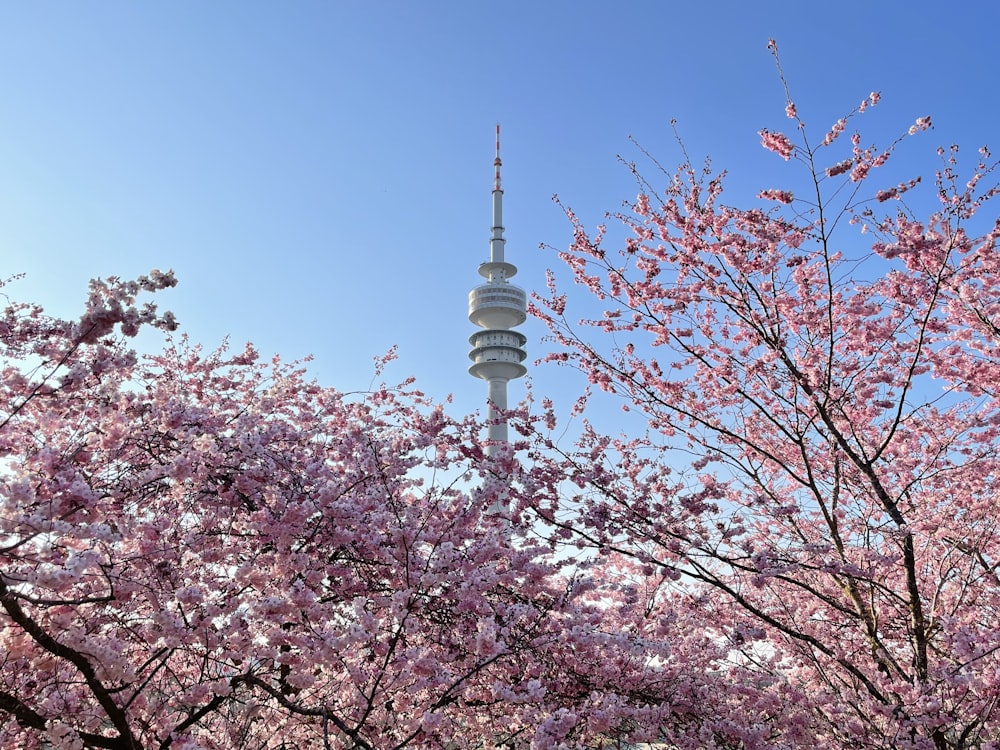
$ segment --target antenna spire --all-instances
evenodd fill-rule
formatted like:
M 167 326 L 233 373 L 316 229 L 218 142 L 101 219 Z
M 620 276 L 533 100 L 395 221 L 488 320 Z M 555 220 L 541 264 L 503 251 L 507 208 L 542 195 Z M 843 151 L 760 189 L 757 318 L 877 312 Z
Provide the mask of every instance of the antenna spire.
M 500 124 L 497 122 L 496 129 L 496 157 L 494 162 L 495 170 L 495 176 L 494 191 L 501 191 L 501 184 L 500 169 L 502 164 L 500 156 Z

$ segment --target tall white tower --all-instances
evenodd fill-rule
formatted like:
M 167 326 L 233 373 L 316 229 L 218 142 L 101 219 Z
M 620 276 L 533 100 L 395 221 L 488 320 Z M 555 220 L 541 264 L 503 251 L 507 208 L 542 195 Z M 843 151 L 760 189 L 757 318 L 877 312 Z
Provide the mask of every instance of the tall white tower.
M 524 347 L 527 340 L 523 334 L 511 329 L 526 321 L 526 294 L 522 289 L 509 283 L 509 279 L 517 273 L 516 266 L 505 261 L 504 252 L 505 240 L 503 236 L 500 143 L 500 128 L 497 124 L 496 135 L 495 181 L 492 193 L 493 209 L 493 222 L 490 241 L 490 260 L 479 265 L 479 274 L 488 280 L 469 292 L 469 320 L 482 329 L 468 338 L 472 349 L 469 356 L 473 363 L 469 368 L 470 374 L 488 382 L 488 416 L 489 420 L 487 454 L 492 456 L 501 444 L 507 442 L 508 430 L 506 419 L 500 419 L 500 412 L 507 409 L 507 385 L 509 380 L 521 377 L 526 373 Z

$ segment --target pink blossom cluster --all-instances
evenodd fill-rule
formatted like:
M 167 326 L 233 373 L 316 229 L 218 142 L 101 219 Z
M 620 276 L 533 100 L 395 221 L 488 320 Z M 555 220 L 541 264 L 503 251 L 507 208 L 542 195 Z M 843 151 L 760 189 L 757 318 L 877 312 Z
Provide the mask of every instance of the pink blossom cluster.
M 761 140 L 761 145 L 768 150 L 775 152 L 787 160 L 791 157 L 794 152 L 794 146 L 790 140 L 783 134 L 762 129 L 759 133 Z
M 825 173 L 827 177 L 834 177 L 847 172 L 851 170 L 852 166 L 854 166 L 854 159 L 845 159 L 835 164 L 830 167 L 826 168 Z
M 775 189 L 762 190 L 758 195 L 758 197 L 766 200 L 770 200 L 786 204 L 791 204 L 794 200 L 794 196 L 790 191 Z
M 881 98 L 880 92 L 871 92 L 868 97 L 861 102 L 857 109 L 859 113 L 865 112 L 868 107 L 877 105 Z
M 931 128 L 931 118 L 928 116 L 918 118 L 914 124 L 908 130 L 908 135 L 914 135 L 919 132 Z
M 821 144 L 823 146 L 828 146 L 842 134 L 846 127 L 846 118 L 842 118 L 833 125 L 824 138 Z
M 875 197 L 877 201 L 882 202 L 891 199 L 897 199 L 904 193 L 915 187 L 922 181 L 919 176 L 906 182 L 903 182 L 894 187 L 877 191 Z

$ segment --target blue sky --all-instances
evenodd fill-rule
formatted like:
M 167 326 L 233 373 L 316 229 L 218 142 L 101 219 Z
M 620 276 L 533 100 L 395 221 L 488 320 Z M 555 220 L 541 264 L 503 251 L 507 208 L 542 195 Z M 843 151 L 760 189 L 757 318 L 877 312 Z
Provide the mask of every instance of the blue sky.
M 815 138 L 874 89 L 884 100 L 864 124 L 867 132 L 892 137 L 925 113 L 935 119 L 922 153 L 955 141 L 971 151 L 994 138 L 1000 116 L 994 34 L 1000 15 L 995 3 L 881 2 L 541 2 L 194 2 L 6 3 L 0 9 L 0 275 L 28 274 L 7 291 L 65 316 L 79 312 L 91 276 L 134 276 L 155 267 L 175 269 L 181 284 L 161 297 L 193 339 L 212 347 L 226 337 L 290 359 L 314 354 L 311 371 L 325 384 L 351 391 L 368 387 L 374 357 L 398 343 L 400 358 L 388 377 L 414 376 L 437 399 L 453 392 L 458 413 L 480 408 L 486 385 L 467 376 L 467 293 L 488 253 L 494 124 L 502 123 L 507 257 L 521 268 L 516 282 L 528 289 L 544 287 L 544 270 L 558 261 L 538 243 L 567 246 L 570 226 L 550 198 L 556 192 L 591 224 L 635 194 L 634 181 L 615 155 L 637 158 L 630 134 L 668 166 L 680 160 L 668 122 L 675 117 L 692 156 L 730 170 L 731 202 L 780 184 L 786 163 L 759 148 L 759 128 L 785 129 L 784 97 L 765 43 L 775 36 L 794 97 Z M 533 371 L 538 393 L 568 393 L 564 371 Z M 545 351 L 540 326 L 525 325 L 532 357 Z

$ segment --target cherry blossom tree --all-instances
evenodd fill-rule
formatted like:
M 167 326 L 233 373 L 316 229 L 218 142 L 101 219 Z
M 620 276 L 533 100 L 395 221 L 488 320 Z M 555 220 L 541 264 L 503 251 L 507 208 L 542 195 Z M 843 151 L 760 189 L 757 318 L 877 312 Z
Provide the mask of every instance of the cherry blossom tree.
M 544 582 L 553 571 L 536 562 L 533 550 L 516 551 L 498 529 L 480 525 L 482 501 L 447 484 L 425 482 L 411 470 L 447 471 L 471 425 L 452 423 L 413 390 L 383 388 L 357 400 L 307 382 L 302 371 L 276 361 L 262 364 L 251 347 L 232 357 L 222 350 L 206 354 L 182 341 L 143 361 L 121 344 L 143 324 L 172 328 L 172 320 L 136 303 L 136 294 L 173 284 L 170 275 L 156 274 L 135 282 L 94 283 L 87 312 L 77 324 L 47 319 L 36 307 L 9 306 L 3 325 L 5 413 L 0 425 L 3 456 L 0 591 L 3 662 L 0 698 L 2 745 L 107 748 L 348 746 L 362 748 L 430 744 L 460 718 L 469 736 L 495 732 L 494 705 L 521 697 L 513 684 L 502 697 L 488 687 L 493 682 L 512 683 L 505 670 L 568 595 Z M 475 720 L 447 709 L 460 700 L 482 707 Z M 514 721 L 505 731 L 525 731 Z
M 86 310 L 78 322 L 50 318 L 38 306 L 10 303 L 0 318 L 0 457 L 0 747 L 65 749 L 302 748 L 590 747 L 662 736 L 663 725 L 723 738 L 731 731 L 701 710 L 717 697 L 710 672 L 715 643 L 670 617 L 636 617 L 627 586 L 571 559 L 554 560 L 547 545 L 532 543 L 528 522 L 493 516 L 483 510 L 514 499 L 520 463 L 510 449 L 487 458 L 476 419 L 453 419 L 408 383 L 345 395 L 307 380 L 303 366 L 262 360 L 254 349 L 205 351 L 178 336 L 157 354 L 139 358 L 128 342 L 143 326 L 173 331 L 176 322 L 139 297 L 175 284 L 173 275 L 156 272 L 135 281 L 93 281 Z M 608 572 L 628 579 L 626 566 Z
M 997 163 L 984 147 L 970 166 L 960 165 L 958 147 L 940 149 L 936 175 L 907 174 L 899 153 L 926 139 L 931 119 L 921 116 L 887 147 L 871 146 L 853 126 L 880 100 L 875 92 L 818 138 L 806 126 L 785 86 L 788 132 L 761 130 L 762 145 L 788 164 L 785 186 L 764 185 L 756 203 L 739 209 L 724 202 L 724 176 L 685 160 L 657 190 L 634 166 L 641 193 L 615 220 L 590 232 L 568 209 L 575 238 L 560 258 L 602 313 L 580 318 L 555 276 L 535 306 L 558 346 L 549 359 L 581 370 L 592 384 L 576 406 L 578 414 L 600 398 L 615 398 L 642 426 L 617 438 L 587 423 L 577 447 L 563 450 L 541 425 L 524 424 L 523 432 L 539 431 L 518 510 L 544 518 L 554 540 L 633 560 L 651 585 L 668 589 L 674 606 L 726 648 L 716 667 L 738 689 L 758 695 L 732 708 L 746 713 L 779 693 L 803 710 L 770 725 L 774 747 L 995 748 L 1000 731 L 1000 529 L 1000 224 L 993 206 Z M 744 714 L 746 731 L 760 727 L 757 715 Z M 677 735 L 676 746 L 698 746 Z

